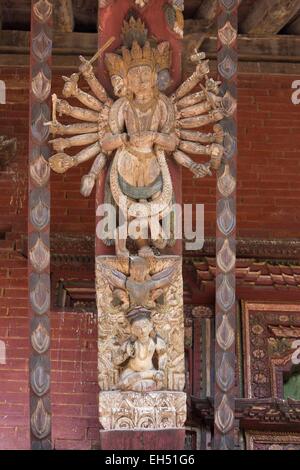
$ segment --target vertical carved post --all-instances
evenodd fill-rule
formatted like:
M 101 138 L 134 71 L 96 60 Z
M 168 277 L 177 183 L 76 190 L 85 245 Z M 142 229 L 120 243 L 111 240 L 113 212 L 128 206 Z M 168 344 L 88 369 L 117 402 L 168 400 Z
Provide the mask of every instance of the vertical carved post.
M 31 449 L 51 449 L 50 375 L 50 323 L 49 319 L 50 299 L 50 245 L 49 241 L 50 219 L 50 200 L 49 183 L 50 169 L 47 163 L 49 156 L 49 149 L 47 143 L 49 128 L 43 125 L 52 118 L 49 103 L 51 87 L 52 20 L 53 6 L 52 2 L 48 0 L 32 0 L 31 17 L 30 77 L 30 107 L 29 140 L 29 204 L 28 227 L 28 262 L 30 333 L 31 352 L 29 369 L 30 375 L 30 415 Z
M 220 0 L 220 9 L 218 19 L 218 37 L 219 41 L 218 56 L 218 70 L 221 78 L 226 112 L 226 116 L 221 123 L 225 134 L 225 155 L 224 164 L 218 172 L 217 185 L 217 219 L 216 252 L 217 275 L 216 280 L 216 330 L 215 363 L 216 370 L 214 448 L 225 450 L 234 448 L 234 411 L 235 389 L 235 332 L 236 328 L 235 309 L 235 278 L 236 242 L 235 238 L 236 220 L 236 173 L 237 139 L 236 107 L 237 89 L 236 83 L 237 73 L 237 36 L 238 0 Z

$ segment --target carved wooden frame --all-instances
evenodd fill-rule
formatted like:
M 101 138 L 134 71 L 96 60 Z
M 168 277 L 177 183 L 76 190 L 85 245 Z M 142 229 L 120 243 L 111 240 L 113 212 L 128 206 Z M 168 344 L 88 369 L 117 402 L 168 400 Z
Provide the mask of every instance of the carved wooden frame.
M 257 431 L 251 431 L 246 433 L 246 450 L 257 450 L 256 445 L 262 444 L 260 445 L 281 446 L 297 446 L 297 449 L 291 449 L 294 450 L 300 450 L 300 434 L 292 433 L 280 433 L 268 432 L 264 433 Z M 274 447 L 270 449 L 259 449 L 262 450 L 286 450 Z
M 288 326 L 293 322 L 293 325 L 300 325 L 300 304 L 278 303 L 242 302 L 243 335 L 245 397 L 249 398 L 254 398 L 253 385 L 253 380 L 255 380 L 253 373 L 253 365 L 254 361 L 253 356 L 252 346 L 255 336 L 261 336 L 263 343 L 260 349 L 266 351 L 268 338 L 272 337 L 271 333 L 267 334 L 269 326 Z M 292 354 L 293 350 L 285 350 L 281 356 L 273 357 L 264 357 L 265 367 L 268 371 L 268 375 L 266 379 L 269 384 L 269 392 L 266 392 L 266 395 L 259 398 L 266 398 L 270 396 L 277 397 L 282 393 L 282 375 L 283 371 L 289 370 L 293 365 L 288 366 L 288 361 Z M 263 313 L 263 325 L 256 326 L 256 324 L 251 326 L 253 314 L 258 317 L 259 313 Z M 274 314 L 278 317 L 272 321 L 272 325 L 268 321 L 267 313 Z M 256 332 L 250 331 L 256 327 Z M 260 374 L 260 369 L 255 372 Z M 260 331 L 260 327 L 266 331 Z

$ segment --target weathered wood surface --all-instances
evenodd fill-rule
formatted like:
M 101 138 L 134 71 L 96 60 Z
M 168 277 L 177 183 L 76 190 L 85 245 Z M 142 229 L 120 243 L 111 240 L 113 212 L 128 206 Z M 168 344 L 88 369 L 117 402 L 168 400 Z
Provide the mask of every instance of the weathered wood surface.
M 215 450 L 233 450 L 235 446 L 235 412 L 236 384 L 235 376 L 236 364 L 235 348 L 236 340 L 236 225 L 237 143 L 237 74 L 238 56 L 237 52 L 238 0 L 220 0 L 220 8 L 218 16 L 218 69 L 219 77 L 222 82 L 222 94 L 229 97 L 235 105 L 230 107 L 221 123 L 225 135 L 224 140 L 225 152 L 223 166 L 217 171 L 216 224 L 216 291 L 215 314 L 215 367 L 214 414 L 214 436 L 213 445 Z
M 290 24 L 285 28 L 285 32 L 289 34 L 296 35 L 300 35 L 300 13 L 296 18 L 292 20 Z
M 75 24 L 73 7 L 72 0 L 54 0 L 53 19 L 53 26 L 54 30 L 62 32 L 72 32 L 74 28 L 74 24 Z
M 272 36 L 255 38 L 245 35 L 239 35 L 238 39 L 239 61 L 246 61 L 250 60 L 257 61 L 300 62 L 300 37 L 296 36 Z M 53 56 L 74 56 L 77 58 L 80 53 L 86 56 L 92 56 L 97 48 L 97 34 L 91 33 L 74 33 L 55 32 L 53 40 Z M 29 32 L 21 31 L 0 31 L 0 55 L 9 54 L 29 54 Z M 204 36 L 200 33 L 192 33 L 185 36 L 183 42 L 183 55 L 186 56 L 188 51 L 193 49 L 196 45 L 201 44 L 201 50 L 207 53 L 209 58 L 216 58 L 217 36 Z
M 244 20 L 239 26 L 242 33 L 254 35 L 269 35 L 278 33 L 293 17 L 300 9 L 300 5 L 299 0 L 261 0 L 255 2 L 247 17 Z
M 30 97 L 28 185 L 28 263 L 30 336 L 29 340 L 31 345 L 29 365 L 30 400 L 30 426 L 31 448 L 35 450 L 45 449 L 52 449 L 51 434 L 50 363 L 50 275 L 50 172 L 47 162 L 49 155 L 48 141 L 49 131 L 44 125 L 50 118 L 51 66 L 53 5 L 51 1 L 34 0 L 32 4 L 31 19 L 30 63 Z

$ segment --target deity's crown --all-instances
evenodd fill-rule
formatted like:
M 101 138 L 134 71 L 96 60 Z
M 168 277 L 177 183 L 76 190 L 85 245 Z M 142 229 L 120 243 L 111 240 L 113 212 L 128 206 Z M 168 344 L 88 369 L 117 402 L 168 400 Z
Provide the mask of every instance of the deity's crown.
M 121 55 L 112 53 L 107 53 L 105 57 L 105 63 L 108 69 L 110 76 L 116 75 L 124 78 L 129 70 L 134 67 L 141 65 L 147 65 L 153 70 L 158 71 L 169 68 L 171 64 L 171 54 L 169 42 L 164 42 L 153 48 L 148 40 L 148 32 L 140 18 L 136 19 L 132 16 L 129 21 L 124 21 L 122 32 L 123 45 L 121 49 Z

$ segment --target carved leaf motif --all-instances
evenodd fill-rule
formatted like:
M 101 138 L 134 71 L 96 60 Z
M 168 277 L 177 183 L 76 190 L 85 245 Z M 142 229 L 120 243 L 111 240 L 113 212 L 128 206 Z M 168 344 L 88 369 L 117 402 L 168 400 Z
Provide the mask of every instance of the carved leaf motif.
M 48 120 L 49 122 L 49 117 L 46 113 L 46 109 L 42 106 L 37 117 L 33 121 L 32 125 L 31 126 L 32 133 L 34 137 L 37 141 L 41 143 L 42 141 L 46 140 L 49 134 L 49 127 L 44 125 Z
M 30 295 L 31 303 L 33 308 L 35 312 L 41 315 L 45 313 L 46 313 L 50 306 L 50 293 L 48 288 L 43 281 L 42 281 L 40 277 L 36 285 L 32 291 L 31 289 Z
M 235 335 L 233 329 L 229 323 L 227 315 L 223 315 L 223 318 L 221 324 L 217 330 L 216 338 L 219 345 L 222 349 L 226 351 L 227 350 L 231 347 L 235 339 Z
M 218 69 L 221 75 L 228 80 L 230 80 L 237 72 L 237 66 L 236 61 L 233 61 L 231 57 L 228 55 L 218 64 Z
M 225 239 L 222 247 L 217 256 L 217 261 L 218 265 L 223 272 L 227 273 L 231 271 L 234 268 L 235 264 L 236 257 L 234 252 L 230 248 L 228 239 Z
M 236 182 L 235 178 L 231 175 L 229 165 L 225 165 L 225 168 L 223 174 L 218 180 L 217 186 L 219 191 L 223 196 L 228 197 L 234 190 L 236 186 Z
M 46 60 L 49 56 L 51 52 L 52 44 L 52 40 L 45 34 L 43 30 L 33 39 L 32 44 L 32 46 L 33 52 L 38 60 L 41 62 Z
M 42 155 L 40 155 L 30 166 L 30 175 L 37 185 L 41 186 L 45 185 L 48 181 L 50 176 L 50 168 L 48 164 Z
M 236 222 L 235 216 L 232 212 L 230 208 L 229 202 L 226 200 L 224 204 L 223 210 L 217 219 L 217 224 L 219 229 L 224 235 L 228 236 L 233 229 L 234 229 Z
M 32 224 L 36 227 L 41 230 L 49 223 L 49 209 L 39 198 L 39 200 L 36 206 L 31 209 L 30 216 Z
M 231 308 L 234 303 L 235 299 L 235 292 L 233 288 L 230 284 L 228 277 L 224 274 L 223 279 L 223 280 L 217 291 L 217 299 L 221 307 L 226 311 L 227 311 Z
M 45 353 L 48 349 L 50 345 L 50 337 L 45 327 L 41 324 L 39 324 L 35 330 L 33 332 L 31 336 L 31 343 L 34 350 L 40 354 L 41 354 Z
M 230 134 L 231 133 L 226 132 L 224 138 L 224 142 L 225 156 L 227 159 L 231 159 L 234 155 L 236 153 L 237 147 L 237 142 L 235 137 Z
M 31 417 L 31 428 L 32 432 L 38 439 L 42 439 L 46 437 L 50 432 L 51 422 L 51 416 L 46 410 L 43 403 L 42 399 L 39 399 L 37 405 L 37 406 Z
M 50 93 L 51 89 L 51 81 L 44 75 L 43 71 L 39 71 L 37 75 L 33 77 L 31 87 L 32 87 L 32 91 L 37 99 L 41 101 L 43 101 L 47 99 Z
M 49 249 L 41 239 L 39 237 L 36 243 L 29 253 L 30 259 L 31 262 L 36 271 L 41 272 L 49 265 L 50 261 L 50 251 Z
M 225 354 L 223 354 L 222 360 L 220 366 L 217 371 L 216 376 L 218 385 L 222 391 L 227 392 L 232 386 L 234 382 L 234 371 L 228 360 L 226 352 Z
M 216 424 L 219 430 L 224 434 L 228 433 L 232 428 L 234 423 L 234 415 L 233 411 L 229 405 L 227 395 L 224 395 L 220 405 L 217 410 L 216 417 Z
M 237 106 L 237 102 L 235 98 L 231 95 L 229 91 L 227 91 L 222 100 L 222 110 L 227 117 L 231 116 L 235 113 Z
M 235 41 L 237 37 L 237 33 L 236 29 L 234 29 L 230 22 L 231 21 L 227 21 L 225 25 L 219 30 L 218 34 L 220 39 L 222 43 L 228 46 L 229 46 Z
M 225 7 L 226 9 L 230 11 L 234 8 L 238 6 L 238 1 L 240 0 L 220 0 L 221 5 Z
M 35 15 L 39 22 L 45 23 L 50 17 L 51 16 L 53 7 L 51 2 L 47 0 L 39 0 L 34 4 L 33 9 Z
M 36 395 L 41 396 L 45 394 L 49 390 L 50 386 L 50 378 L 49 373 L 46 372 L 45 369 L 41 363 L 38 363 L 31 373 L 31 386 Z

